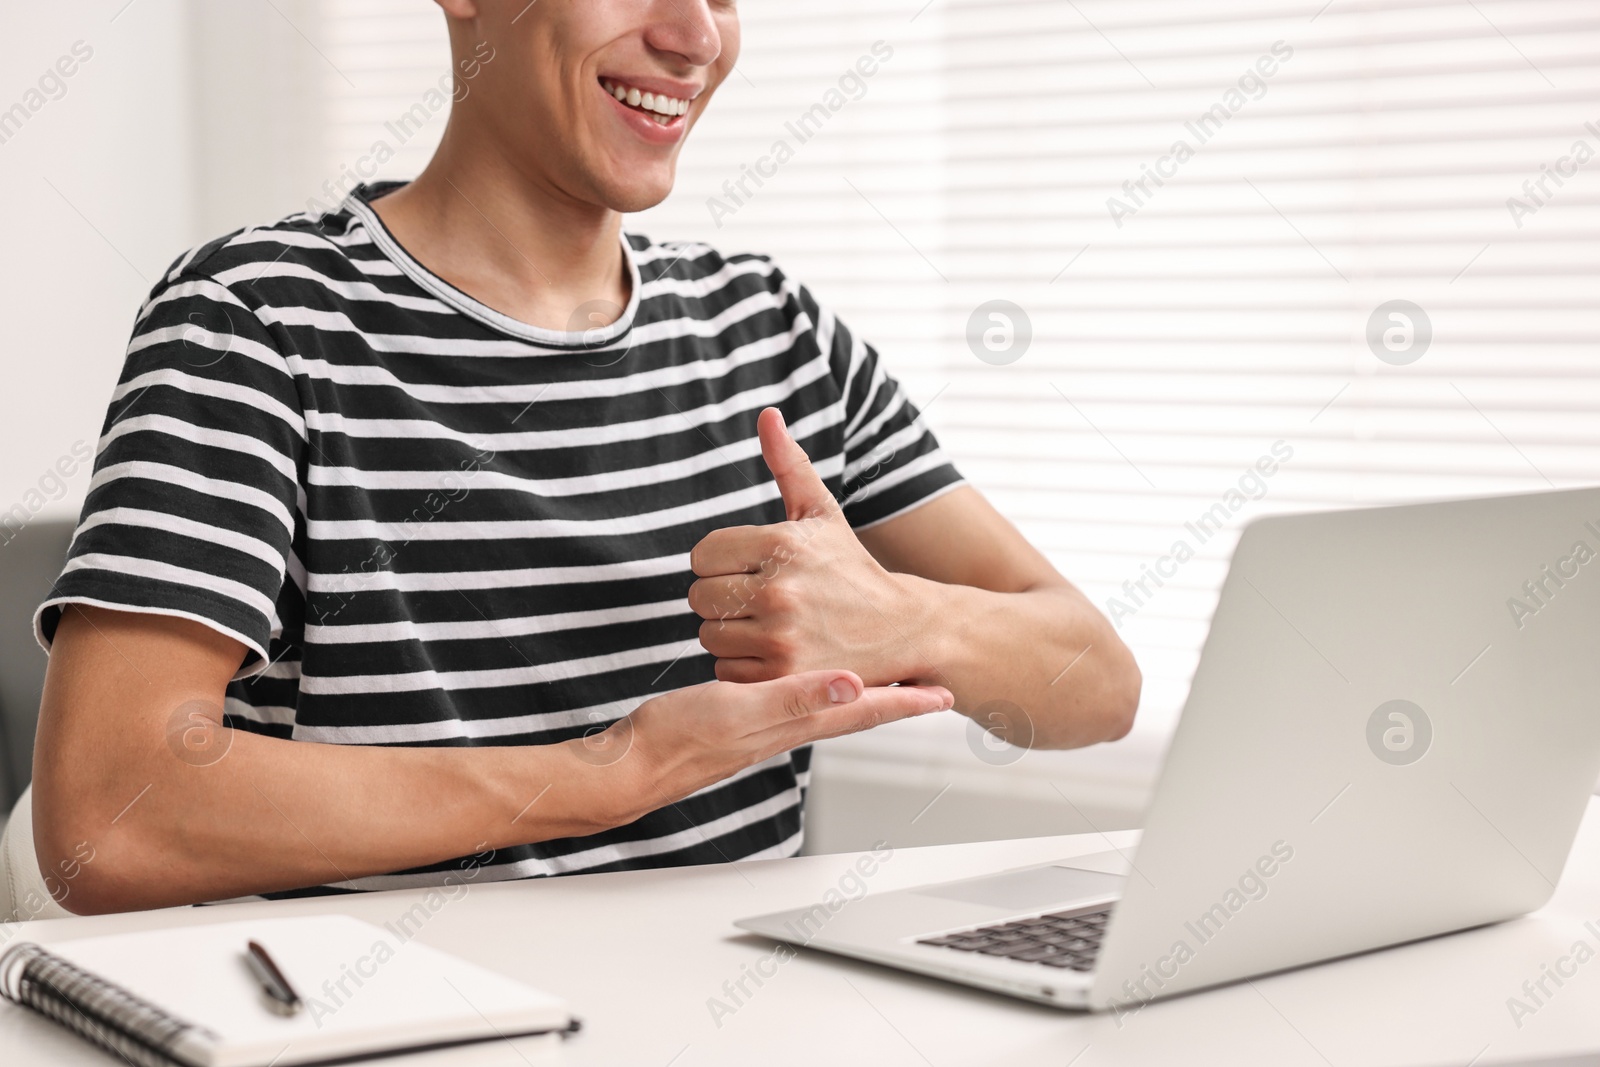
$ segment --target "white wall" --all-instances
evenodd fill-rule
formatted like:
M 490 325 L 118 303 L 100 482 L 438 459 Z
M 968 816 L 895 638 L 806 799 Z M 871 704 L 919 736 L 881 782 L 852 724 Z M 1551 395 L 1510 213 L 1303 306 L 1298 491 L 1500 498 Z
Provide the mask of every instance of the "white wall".
M 318 150 L 325 111 L 323 85 L 331 70 L 314 42 L 319 36 L 314 0 L 253 0 L 219 3 L 214 0 L 187 0 L 189 38 L 186 56 L 189 84 L 186 93 L 194 139 L 194 220 L 204 241 L 245 226 L 271 221 L 304 209 L 307 191 L 321 180 Z
M 133 314 L 160 270 L 198 237 L 190 166 L 193 152 L 186 57 L 189 40 L 181 0 L 139 0 L 118 15 L 123 0 L 99 0 L 78 4 L 8 4 L 0 8 L 0 113 L 16 104 L 38 106 L 0 145 L 0 342 L 5 378 L 0 397 L 0 512 L 20 502 L 39 517 L 75 516 L 87 484 L 88 472 L 79 468 L 61 490 L 39 482 L 79 439 L 94 445 L 118 371 Z M 39 79 L 77 44 L 90 55 L 60 89 L 46 81 L 56 100 L 39 91 Z
M 17 103 L 41 105 L 0 146 L 0 337 L 7 376 L 0 398 L 0 513 L 20 502 L 38 518 L 74 518 L 87 488 L 88 471 L 77 470 L 64 487 L 39 482 L 78 439 L 94 445 L 136 310 L 161 271 L 187 248 L 231 230 L 300 210 L 321 177 L 322 79 L 331 72 L 301 27 L 315 26 L 311 0 L 239 3 L 200 0 L 97 0 L 73 5 L 9 4 L 0 9 L 0 113 Z M 54 95 L 27 96 L 41 76 L 77 44 L 91 55 Z

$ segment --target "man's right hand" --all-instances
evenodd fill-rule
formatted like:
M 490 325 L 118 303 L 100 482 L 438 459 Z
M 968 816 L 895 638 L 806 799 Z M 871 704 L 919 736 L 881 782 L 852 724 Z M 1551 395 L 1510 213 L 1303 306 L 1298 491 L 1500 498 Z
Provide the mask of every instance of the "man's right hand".
M 713 682 L 672 692 L 643 702 L 633 713 L 604 730 L 567 743 L 585 763 L 617 770 L 611 781 L 640 800 L 638 816 L 695 793 L 753 765 L 802 745 L 953 707 L 953 694 L 941 687 L 903 686 L 867 688 L 856 674 L 842 670 L 818 670 L 750 684 Z
M 362 878 L 534 842 L 591 835 L 630 821 L 798 745 L 952 705 L 945 689 L 906 687 L 864 689 L 858 676 L 842 670 L 820 671 L 751 684 L 713 683 L 652 698 L 610 728 L 561 744 L 427 747 L 309 743 L 226 728 L 222 719 L 224 690 L 246 652 L 241 643 L 189 619 L 73 605 L 63 611 L 47 673 L 35 757 L 33 822 L 39 865 L 59 903 L 79 913 L 170 906 Z M 450 874 L 465 882 L 475 869 Z

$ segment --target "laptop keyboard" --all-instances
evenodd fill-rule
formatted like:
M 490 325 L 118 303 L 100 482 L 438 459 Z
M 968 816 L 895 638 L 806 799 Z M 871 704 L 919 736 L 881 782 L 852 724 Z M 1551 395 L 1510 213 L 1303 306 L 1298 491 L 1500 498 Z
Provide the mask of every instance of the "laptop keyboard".
M 1039 964 L 1049 967 L 1084 972 L 1091 970 L 1100 948 L 1110 913 L 1110 908 L 1091 912 L 1060 912 L 983 926 L 959 932 L 919 939 L 918 944 Z

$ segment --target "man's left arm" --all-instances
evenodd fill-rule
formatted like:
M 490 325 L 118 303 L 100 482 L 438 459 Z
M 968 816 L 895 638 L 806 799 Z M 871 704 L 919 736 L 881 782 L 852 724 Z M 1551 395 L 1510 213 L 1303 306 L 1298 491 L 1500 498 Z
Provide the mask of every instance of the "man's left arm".
M 975 489 L 965 485 L 857 533 L 777 413 L 769 408 L 758 421 L 763 454 L 782 494 L 788 519 L 772 525 L 733 527 L 714 532 L 697 544 L 690 561 L 698 578 L 689 591 L 690 606 L 705 620 L 700 629 L 701 645 L 718 658 L 717 677 L 730 681 L 758 681 L 813 669 L 849 668 L 871 685 L 905 682 L 945 686 L 955 694 L 956 707 L 1012 743 L 1043 748 L 1070 748 L 1120 738 L 1131 728 L 1141 686 L 1141 672 L 1108 620 Z

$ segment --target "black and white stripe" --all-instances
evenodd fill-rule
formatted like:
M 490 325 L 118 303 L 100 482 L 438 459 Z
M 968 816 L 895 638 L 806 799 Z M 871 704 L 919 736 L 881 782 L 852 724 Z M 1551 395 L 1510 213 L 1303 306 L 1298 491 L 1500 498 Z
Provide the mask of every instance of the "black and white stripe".
M 47 648 L 63 603 L 79 602 L 193 618 L 238 639 L 250 650 L 226 696 L 230 725 L 274 736 L 329 743 L 412 745 L 544 744 L 615 721 L 647 697 L 714 677 L 686 599 L 690 548 L 715 528 L 782 521 L 784 508 L 757 446 L 755 416 L 777 405 L 856 527 L 884 521 L 960 483 L 878 355 L 766 258 L 624 236 L 633 297 L 616 324 L 578 334 L 528 327 L 469 298 L 407 256 L 371 211 L 383 187 L 358 190 L 337 212 L 241 231 L 182 256 L 141 309 L 99 446 L 94 476 L 68 564 L 35 623 Z M 797 749 L 613 832 L 504 850 L 483 867 L 485 877 L 504 878 L 785 855 L 798 849 L 809 752 Z M 309 891 L 439 884 L 456 862 Z

